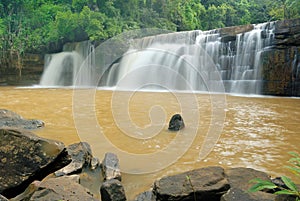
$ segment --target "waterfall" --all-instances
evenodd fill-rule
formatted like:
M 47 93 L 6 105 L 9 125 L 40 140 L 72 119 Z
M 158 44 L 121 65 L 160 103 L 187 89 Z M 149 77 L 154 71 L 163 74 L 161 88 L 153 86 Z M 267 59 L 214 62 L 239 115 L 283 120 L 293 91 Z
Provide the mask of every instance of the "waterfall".
M 102 86 L 118 86 L 118 88 L 135 89 L 139 86 L 153 85 L 157 85 L 157 88 L 168 88 L 178 90 L 191 90 L 217 92 L 222 92 L 224 86 L 226 92 L 232 93 L 253 94 L 259 94 L 261 82 L 260 73 L 260 56 L 263 51 L 271 45 L 274 37 L 274 23 L 266 23 L 262 24 L 254 25 L 252 30 L 225 38 L 219 30 L 203 31 L 192 31 L 159 35 L 152 37 L 147 37 L 140 39 L 134 41 L 128 51 L 124 54 L 120 63 L 113 65 L 103 79 Z
M 195 91 L 224 92 L 250 94 L 259 94 L 261 83 L 261 62 L 260 55 L 267 48 L 271 46 L 274 38 L 274 32 L 275 22 L 246 26 L 252 29 L 236 33 L 240 28 L 233 27 L 231 32 L 225 34 L 223 29 L 219 29 L 207 31 L 199 31 L 201 30 L 161 34 L 130 40 L 129 45 L 117 60 L 112 62 L 107 68 L 97 63 L 106 63 L 100 59 L 104 60 L 119 50 L 118 44 L 109 46 L 105 51 L 96 49 L 87 41 L 79 43 L 65 45 L 64 52 L 50 55 L 45 59 L 45 69 L 40 84 L 44 86 L 58 86 L 75 85 L 76 80 L 76 86 L 91 86 L 97 81 L 97 86 L 104 87 L 116 87 L 117 89 L 134 90 L 143 88 L 147 88 L 152 90 L 165 89 Z M 106 52 L 104 57 L 100 51 Z
M 40 86 L 73 86 L 75 82 L 80 86 L 92 86 L 94 82 L 95 77 L 93 73 L 95 69 L 94 46 L 88 41 L 77 43 L 69 43 L 64 45 L 63 52 L 58 53 L 54 54 L 49 54 L 45 56 L 45 65 L 43 74 L 40 81 Z

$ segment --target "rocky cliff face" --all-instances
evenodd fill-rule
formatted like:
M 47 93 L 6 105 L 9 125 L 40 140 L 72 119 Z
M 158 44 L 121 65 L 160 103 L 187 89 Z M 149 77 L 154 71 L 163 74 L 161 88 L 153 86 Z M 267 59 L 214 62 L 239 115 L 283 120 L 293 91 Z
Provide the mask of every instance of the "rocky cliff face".
M 294 19 L 292 20 L 276 21 L 274 25 L 274 37 L 269 47 L 265 48 L 261 54 L 260 75 L 261 89 L 260 93 L 264 95 L 294 96 L 300 96 L 300 19 Z M 252 30 L 255 28 L 251 25 L 245 25 L 243 26 L 229 27 L 218 29 L 222 37 L 221 41 L 225 43 L 234 42 L 237 40 L 237 34 L 242 34 Z
M 262 93 L 266 95 L 272 95 L 295 96 L 300 96 L 300 19 L 294 19 L 296 20 L 280 21 L 276 22 L 275 29 L 275 39 L 271 48 L 262 54 L 262 79 L 263 83 L 262 88 Z
M 275 25 L 274 34 L 274 38 L 271 42 L 271 45 L 264 50 L 261 55 L 261 63 L 260 70 L 261 75 L 260 79 L 262 88 L 260 93 L 264 95 L 294 96 L 300 96 L 300 19 L 294 19 L 292 20 L 276 21 L 274 27 Z M 219 30 L 222 36 L 222 41 L 226 43 L 236 41 L 236 35 L 250 31 L 254 28 L 250 25 L 244 25 L 246 26 L 229 27 L 223 28 Z
M 34 84 L 38 84 L 43 71 L 44 61 L 44 56 L 41 54 L 25 54 L 23 57 L 22 61 L 22 65 L 21 69 L 17 69 L 17 58 L 13 59 L 11 62 L 10 67 L 6 67 L 8 66 L 0 63 L 0 86 L 3 85 L 21 85 L 26 86 Z
M 278 21 L 269 23 L 265 26 L 270 26 L 275 27 L 273 31 L 273 38 L 268 47 L 264 48 L 261 54 L 260 65 L 258 74 L 261 75 L 255 80 L 261 84 L 261 88 L 256 92 L 265 95 L 292 96 L 300 96 L 300 19 L 294 19 L 292 20 Z M 13 68 L 7 69 L 0 67 L 0 85 L 27 85 L 38 84 L 43 71 L 44 61 L 43 55 L 31 55 L 29 54 L 25 56 L 23 62 L 22 74 L 21 78 L 18 71 Z M 256 27 L 253 25 L 242 25 L 244 26 L 227 27 L 216 30 L 220 35 L 222 43 L 227 44 L 223 46 L 229 48 L 231 52 L 235 52 L 240 51 L 232 44 L 236 44 L 240 35 L 252 31 Z M 226 57 L 230 56 L 227 50 L 220 49 L 220 56 L 217 62 L 222 63 L 222 75 L 224 82 L 225 88 L 233 78 L 233 62 L 222 62 L 222 54 L 227 54 Z M 261 38 L 266 38 L 268 33 L 261 31 Z M 254 64 L 256 62 L 253 58 L 250 63 Z

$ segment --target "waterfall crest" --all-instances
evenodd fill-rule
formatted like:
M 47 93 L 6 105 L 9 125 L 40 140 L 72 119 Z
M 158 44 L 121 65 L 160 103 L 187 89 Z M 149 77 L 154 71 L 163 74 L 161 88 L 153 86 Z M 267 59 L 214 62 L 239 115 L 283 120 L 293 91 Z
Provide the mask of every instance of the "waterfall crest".
M 80 86 L 92 86 L 95 79 L 94 74 L 95 68 L 94 47 L 88 40 L 83 42 L 66 44 L 63 49 L 63 52 L 58 53 L 54 54 L 49 54 L 45 56 L 45 60 L 44 71 L 40 81 L 40 85 L 49 87 L 70 86 L 74 86 L 76 82 Z
M 201 30 L 163 34 L 135 39 L 130 41 L 130 45 L 128 49 L 117 62 L 110 64 L 109 68 L 105 68 L 103 73 L 100 78 L 95 76 L 101 74 L 97 71 L 103 71 L 103 67 L 96 63 L 94 50 L 91 45 L 86 45 L 87 42 L 79 48 L 69 47 L 65 48 L 65 52 L 55 54 L 50 56 L 50 63 L 46 61 L 45 70 L 40 84 L 46 86 L 57 86 L 74 85 L 74 80 L 77 79 L 76 86 L 86 86 L 91 85 L 97 80 L 97 86 L 104 87 L 113 87 L 117 86 L 117 89 L 135 90 L 142 88 L 149 88 L 153 90 L 160 89 L 185 90 L 238 93 L 249 94 L 260 94 L 261 81 L 261 60 L 260 56 L 263 51 L 271 46 L 274 38 L 274 22 L 252 25 L 252 29 L 242 33 L 225 34 L 220 31 L 220 29 L 208 31 L 199 31 Z M 81 73 L 77 74 L 80 68 Z

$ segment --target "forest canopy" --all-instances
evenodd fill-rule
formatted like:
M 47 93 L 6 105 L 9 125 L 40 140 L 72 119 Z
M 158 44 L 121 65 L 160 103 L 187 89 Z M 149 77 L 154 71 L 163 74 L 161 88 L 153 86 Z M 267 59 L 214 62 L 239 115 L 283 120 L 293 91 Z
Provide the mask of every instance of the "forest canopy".
M 175 31 L 193 30 L 197 29 L 206 30 L 228 26 L 247 24 L 254 24 L 264 22 L 285 19 L 300 18 L 300 0 L 13 0 L 0 0 L 0 61 L 8 55 L 17 55 L 19 58 L 25 52 L 41 52 L 54 51 L 60 45 L 67 42 L 78 41 L 83 40 L 102 41 L 119 34 L 123 31 L 144 28 L 157 28 Z

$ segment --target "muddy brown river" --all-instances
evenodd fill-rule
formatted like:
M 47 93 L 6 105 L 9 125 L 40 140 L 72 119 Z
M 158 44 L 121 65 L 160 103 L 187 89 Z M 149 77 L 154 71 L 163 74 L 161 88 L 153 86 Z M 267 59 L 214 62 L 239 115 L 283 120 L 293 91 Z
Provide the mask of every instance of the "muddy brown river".
M 86 89 L 80 89 L 80 94 L 70 88 L 53 89 L 45 88 L 28 88 L 0 87 L 0 93 L 1 99 L 0 108 L 10 109 L 28 119 L 42 119 L 45 123 L 45 128 L 33 132 L 40 136 L 61 141 L 67 145 L 81 141 L 86 141 L 90 143 L 95 156 L 102 160 L 105 152 L 116 152 L 120 158 L 120 163 L 123 174 L 123 183 L 129 199 L 133 198 L 136 194 L 150 188 L 155 179 L 201 167 L 216 165 L 224 167 L 243 167 L 254 168 L 266 172 L 272 176 L 287 175 L 299 183 L 296 177 L 285 168 L 290 157 L 288 151 L 295 151 L 300 152 L 300 99 L 291 97 L 247 96 L 224 95 L 220 94 L 160 92 L 120 92 L 99 89 L 90 91 Z M 171 132 L 167 130 L 169 118 L 176 113 L 181 113 L 185 121 L 186 126 L 181 132 Z

